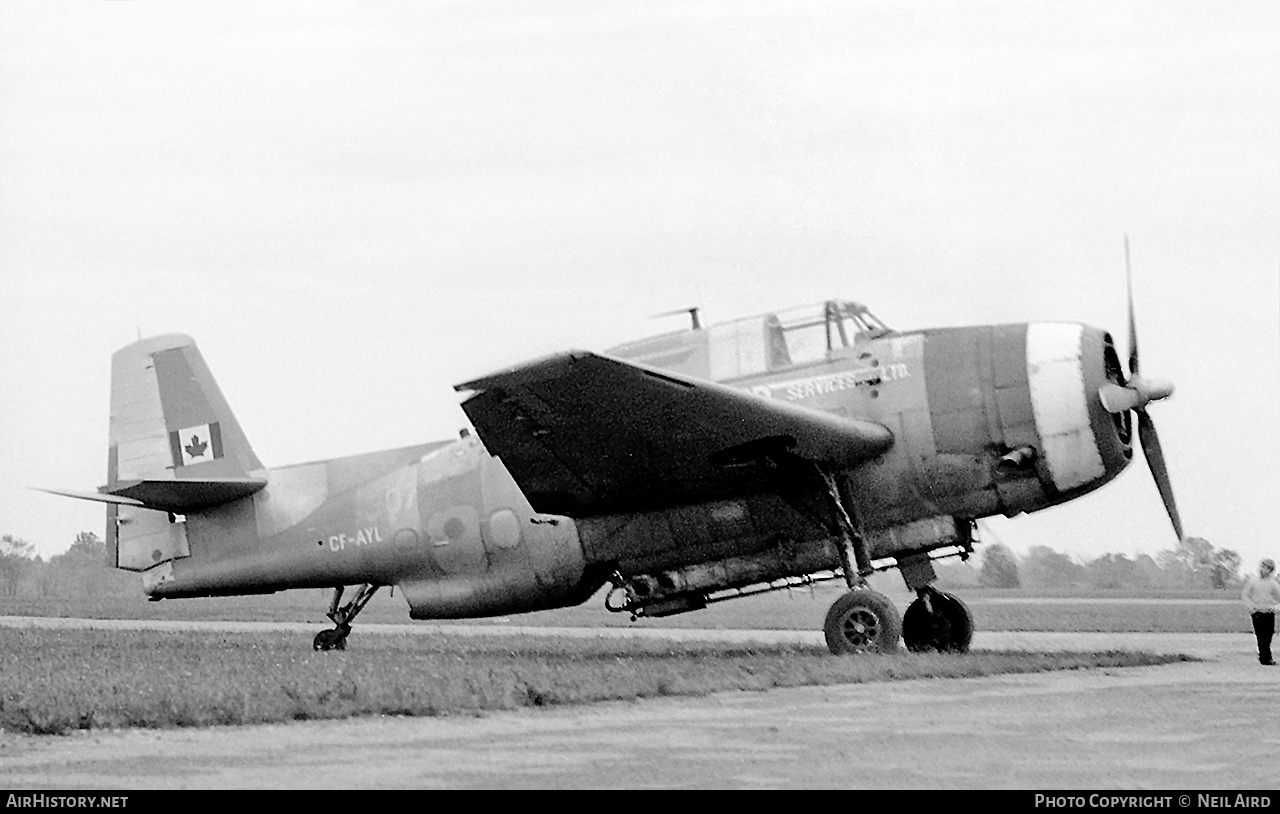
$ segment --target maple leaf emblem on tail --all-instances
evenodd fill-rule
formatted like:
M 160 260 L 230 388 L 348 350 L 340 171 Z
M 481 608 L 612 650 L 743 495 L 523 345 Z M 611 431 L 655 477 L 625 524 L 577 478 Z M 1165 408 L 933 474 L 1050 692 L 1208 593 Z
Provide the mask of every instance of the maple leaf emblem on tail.
M 213 422 L 205 425 L 200 425 L 169 431 L 169 441 L 174 467 L 188 466 L 194 463 L 202 463 L 222 458 L 224 453 L 219 423 Z M 184 443 L 184 437 L 190 440 Z
M 200 439 L 198 435 L 193 434 L 191 438 L 191 443 L 184 448 L 187 453 L 190 457 L 202 457 L 208 445 Z

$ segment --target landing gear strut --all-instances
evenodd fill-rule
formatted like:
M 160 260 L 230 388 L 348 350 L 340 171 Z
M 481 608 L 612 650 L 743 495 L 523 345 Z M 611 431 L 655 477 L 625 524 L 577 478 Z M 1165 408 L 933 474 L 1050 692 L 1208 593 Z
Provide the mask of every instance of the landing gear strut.
M 868 588 L 865 577 L 874 571 L 866 541 L 853 521 L 851 509 L 841 492 L 835 478 L 830 473 L 818 468 L 826 488 L 827 497 L 839 529 L 842 568 L 849 591 L 833 603 L 824 621 L 824 634 L 829 650 L 836 655 L 867 652 L 895 653 L 902 631 L 902 618 L 890 598 Z
M 917 590 L 918 598 L 907 608 L 902 625 L 903 639 L 907 648 L 912 651 L 967 652 L 973 637 L 974 627 L 973 618 L 966 605 L 959 598 L 927 586 Z
M 351 622 L 373 597 L 379 586 L 365 583 L 360 588 L 355 597 L 343 607 L 338 607 L 344 591 L 344 586 L 335 587 L 327 617 L 335 623 L 335 628 L 323 630 L 317 634 L 313 640 L 314 651 L 345 650 L 347 638 L 351 631 Z

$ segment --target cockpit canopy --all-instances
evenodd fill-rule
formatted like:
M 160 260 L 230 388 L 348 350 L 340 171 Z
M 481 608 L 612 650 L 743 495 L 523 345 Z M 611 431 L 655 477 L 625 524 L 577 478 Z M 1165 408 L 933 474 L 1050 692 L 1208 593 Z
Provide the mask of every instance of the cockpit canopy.
M 605 351 L 610 355 L 655 367 L 715 381 L 724 381 L 760 375 L 792 367 L 824 361 L 832 354 L 854 346 L 858 341 L 889 334 L 891 330 L 863 305 L 854 302 L 830 300 L 825 302 L 684 331 L 665 334 L 621 345 Z

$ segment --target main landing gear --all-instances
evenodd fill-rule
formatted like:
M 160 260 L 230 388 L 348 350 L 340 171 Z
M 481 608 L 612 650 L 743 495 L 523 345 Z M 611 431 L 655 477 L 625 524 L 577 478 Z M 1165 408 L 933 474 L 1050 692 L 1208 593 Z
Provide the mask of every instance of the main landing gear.
M 347 638 L 351 631 L 351 622 L 373 597 L 379 586 L 370 584 L 363 584 L 355 597 L 343 607 L 338 607 L 344 591 L 344 586 L 335 587 L 327 617 L 335 623 L 335 628 L 323 630 L 316 635 L 313 641 L 314 651 L 345 650 Z
M 974 632 L 973 617 L 965 604 L 955 596 L 927 586 L 917 590 L 918 597 L 907 609 L 905 615 L 900 616 L 892 601 L 882 594 L 864 587 L 855 587 L 833 603 L 826 617 L 824 632 L 828 648 L 835 654 L 896 651 L 899 636 L 909 651 L 916 652 L 933 651 L 959 653 L 968 652 Z
M 836 480 L 831 474 L 818 468 L 826 488 L 826 497 L 836 521 L 841 540 L 840 551 L 843 574 L 850 591 L 839 598 L 829 609 L 824 624 L 824 634 L 829 650 L 836 655 L 866 652 L 896 652 L 902 631 L 902 619 L 892 601 L 887 597 L 867 587 L 865 577 L 874 572 L 866 542 L 853 522 Z
M 849 591 L 833 603 L 824 621 L 824 636 L 830 652 L 837 655 L 866 652 L 892 653 L 897 650 L 900 637 L 910 651 L 967 652 L 974 634 L 973 619 L 967 607 L 958 598 L 930 587 L 936 576 L 928 556 L 920 554 L 901 559 L 898 564 L 909 587 L 916 591 L 917 598 L 902 616 L 889 598 L 867 587 L 865 577 L 873 572 L 867 543 L 852 519 L 851 505 L 833 476 L 819 467 L 818 471 L 826 486 L 826 499 L 838 526 L 842 569 Z
M 857 587 L 837 599 L 828 611 L 824 625 L 826 643 L 833 654 L 840 655 L 865 652 L 891 653 L 897 650 L 899 638 L 902 632 L 902 619 L 892 601 L 884 595 L 865 587 Z
M 966 605 L 957 597 L 927 586 L 917 590 L 918 597 L 908 608 L 903 618 L 902 627 L 903 640 L 907 648 L 912 651 L 967 652 L 973 637 L 974 625 L 972 616 Z

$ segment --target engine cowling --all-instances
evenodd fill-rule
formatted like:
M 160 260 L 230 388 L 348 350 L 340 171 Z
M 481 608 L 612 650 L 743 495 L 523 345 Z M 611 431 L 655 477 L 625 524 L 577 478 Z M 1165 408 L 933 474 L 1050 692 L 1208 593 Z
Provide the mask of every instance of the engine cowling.
M 875 419 L 895 428 L 895 446 L 883 460 L 851 474 L 864 522 L 873 527 L 892 526 L 939 514 L 976 518 L 997 514 L 1013 515 L 1058 504 L 1097 488 L 1119 474 L 1133 458 L 1129 413 L 1108 413 L 1097 394 L 1103 385 L 1123 381 L 1123 372 L 1109 333 L 1077 323 L 1032 323 L 931 330 L 876 339 L 869 352 L 876 357 L 892 359 L 907 373 L 881 387 L 868 403 Z

